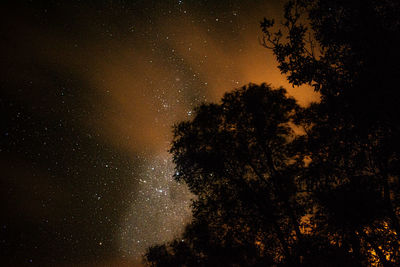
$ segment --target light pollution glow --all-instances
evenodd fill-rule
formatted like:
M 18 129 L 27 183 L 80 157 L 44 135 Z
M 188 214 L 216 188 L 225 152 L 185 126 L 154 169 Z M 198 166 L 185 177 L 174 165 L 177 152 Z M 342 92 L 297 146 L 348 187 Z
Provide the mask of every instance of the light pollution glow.
M 169 13 L 166 5 L 162 7 L 165 12 L 153 11 L 144 16 L 150 18 L 151 23 L 138 22 L 134 25 L 109 31 L 113 38 L 97 37 L 102 30 L 102 17 L 90 10 L 84 9 L 75 23 L 82 27 L 81 32 L 88 35 L 66 36 L 61 32 L 51 32 L 30 24 L 22 19 L 16 27 L 19 32 L 30 44 L 25 54 L 34 54 L 37 58 L 66 72 L 76 73 L 99 93 L 102 99 L 91 99 L 91 101 L 101 103 L 105 108 L 98 112 L 96 118 L 86 121 L 86 125 L 95 130 L 103 140 L 131 154 L 133 159 L 139 155 L 146 159 L 146 163 L 136 175 L 133 185 L 137 199 L 121 220 L 121 227 L 117 237 L 119 240 L 121 257 L 138 259 L 146 247 L 155 243 L 168 241 L 175 237 L 182 231 L 184 224 L 191 217 L 188 208 L 190 194 L 172 181 L 173 165 L 167 152 L 172 137 L 171 128 L 173 124 L 182 120 L 190 119 L 193 108 L 204 101 L 216 102 L 228 91 L 248 83 L 269 83 L 276 87 L 282 86 L 303 105 L 318 100 L 318 95 L 312 92 L 311 88 L 292 88 L 276 67 L 276 63 L 271 52 L 260 45 L 261 32 L 259 28 L 259 21 L 265 16 L 274 16 L 282 11 L 281 1 L 264 2 L 255 1 L 247 4 L 238 4 L 229 11 L 205 15 L 200 12 L 182 7 L 180 12 Z M 158 221 L 144 227 L 139 235 L 130 229 L 135 226 L 147 224 L 142 218 L 151 218 Z M 167 194 L 160 200 L 160 193 L 176 191 L 183 192 L 180 196 L 171 197 Z M 160 212 L 166 205 L 170 209 L 165 216 Z M 118 18 L 111 16 L 113 20 L 129 21 L 127 17 Z M 123 30 L 129 30 L 131 35 L 123 34 Z M 162 225 L 164 230 L 154 229 Z M 110 265 L 118 264 L 120 258 Z M 152 174 L 154 167 L 157 174 Z M 143 200 L 151 198 L 150 202 Z

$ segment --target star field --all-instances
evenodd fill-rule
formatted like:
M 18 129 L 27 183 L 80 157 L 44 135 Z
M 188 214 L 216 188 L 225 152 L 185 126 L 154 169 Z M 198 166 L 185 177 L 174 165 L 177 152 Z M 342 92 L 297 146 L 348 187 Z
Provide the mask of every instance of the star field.
M 172 125 L 182 120 L 191 120 L 196 105 L 208 101 L 218 101 L 224 92 L 251 82 L 269 82 L 277 86 L 287 84 L 276 69 L 272 55 L 258 43 L 259 32 L 258 23 L 263 17 L 279 13 L 281 1 L 122 1 L 52 1 L 48 3 L 28 1 L 22 4 L 8 3 L 1 13 L 1 27 L 5 41 L 1 46 L 2 75 L 0 104 L 2 117 L 0 147 L 2 212 L 0 248 L 5 265 L 26 264 L 40 265 L 59 264 L 72 265 L 81 264 L 113 266 L 137 263 L 148 246 L 167 241 L 179 235 L 190 218 L 190 194 L 185 185 L 176 183 L 173 179 L 174 167 L 168 151 L 172 136 Z M 310 95 L 290 90 L 303 103 L 310 101 Z

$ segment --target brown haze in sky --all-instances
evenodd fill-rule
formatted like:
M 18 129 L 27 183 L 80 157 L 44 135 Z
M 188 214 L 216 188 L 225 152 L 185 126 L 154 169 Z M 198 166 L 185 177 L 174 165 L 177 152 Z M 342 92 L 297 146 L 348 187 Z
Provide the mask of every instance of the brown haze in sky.
M 36 91 L 25 90 L 23 94 L 9 90 L 8 94 L 29 106 L 35 105 L 50 95 L 44 88 L 51 88 L 57 84 L 46 73 L 57 71 L 62 80 L 79 80 L 82 86 L 82 95 L 74 95 L 74 105 L 83 106 L 86 113 L 73 118 L 73 127 L 84 129 L 93 134 L 94 142 L 112 145 L 115 151 L 122 151 L 131 158 L 143 160 L 144 164 L 134 168 L 130 176 L 118 177 L 132 187 L 133 196 L 123 195 L 123 203 L 131 203 L 131 208 L 122 210 L 115 237 L 119 252 L 126 258 L 137 259 L 147 246 L 169 240 L 181 232 L 184 224 L 190 217 L 187 207 L 190 195 L 172 180 L 173 168 L 167 151 L 172 137 L 171 128 L 174 123 L 191 118 L 193 109 L 204 101 L 218 102 L 225 92 L 250 83 L 268 83 L 275 87 L 282 86 L 304 106 L 319 98 L 310 88 L 292 88 L 278 70 L 271 51 L 261 46 L 258 39 L 262 38 L 259 22 L 264 16 L 275 17 L 282 12 L 282 1 L 232 1 L 227 5 L 211 2 L 203 6 L 200 1 L 186 5 L 174 3 L 145 1 L 130 9 L 111 9 L 107 6 L 97 10 L 88 4 L 64 6 L 54 14 L 36 7 L 10 9 L 3 17 L 3 27 L 7 29 L 5 37 L 11 44 L 3 49 L 3 61 L 7 66 L 5 72 L 8 88 L 24 88 L 33 84 Z M 32 182 L 28 174 L 17 172 L 14 176 L 24 176 L 18 186 L 28 190 Z M 60 187 L 55 194 L 67 200 L 70 192 Z M 43 185 L 55 178 L 43 174 Z M 29 201 L 29 196 L 17 203 L 23 208 Z M 142 225 L 140 231 L 132 233 L 131 225 Z M 167 206 L 175 211 L 165 215 L 163 209 Z M 43 217 L 40 212 L 32 211 L 34 217 L 39 219 Z M 44 199 L 49 192 L 45 190 L 39 195 Z M 121 265 L 118 258 L 115 263 L 107 265 Z M 108 191 L 108 185 L 104 187 L 97 186 Z M 37 202 L 33 202 L 32 207 L 33 211 Z M 109 177 L 102 172 L 101 177 Z M 106 234 L 108 229 L 101 228 Z M 70 173 L 64 173 L 68 179 Z M 55 210 L 63 212 L 56 206 Z M 66 114 L 50 114 L 56 116 Z
M 89 121 L 89 125 L 102 128 L 107 139 L 129 150 L 137 151 L 148 149 L 153 151 L 164 150 L 169 145 L 171 125 L 187 117 L 186 112 L 202 101 L 218 102 L 225 92 L 250 83 L 269 83 L 276 87 L 282 86 L 303 105 L 318 100 L 318 96 L 309 88 L 292 88 L 276 67 L 276 62 L 270 50 L 263 48 L 259 41 L 262 36 L 258 22 L 265 16 L 275 16 L 281 9 L 282 4 L 277 1 L 262 3 L 255 1 L 237 11 L 239 16 L 234 23 L 227 23 L 228 18 L 216 15 L 216 21 L 202 19 L 202 15 L 194 10 L 178 16 L 168 17 L 169 13 L 155 17 L 152 27 L 157 29 L 157 39 L 139 38 L 149 25 L 142 25 L 143 29 L 132 26 L 132 30 L 140 33 L 125 38 L 122 34 L 115 33 L 117 39 L 105 40 L 96 36 L 99 30 L 100 19 L 98 15 L 89 10 L 84 10 L 85 16 L 79 16 L 77 24 L 82 25 L 81 32 L 87 36 L 77 36 L 75 42 L 61 32 L 46 31 L 23 20 L 17 29 L 23 27 L 23 40 L 30 43 L 29 50 L 24 52 L 28 55 L 33 55 L 63 71 L 77 73 L 95 89 L 99 91 L 100 98 L 92 101 L 105 101 L 106 108 L 101 115 L 102 120 L 96 123 Z M 177 103 L 180 94 L 179 89 L 184 87 L 188 91 L 197 91 L 203 99 L 187 100 Z M 165 58 L 174 57 L 180 59 L 180 64 L 191 71 L 178 76 L 175 66 Z M 201 25 L 192 21 L 205 21 Z M 162 104 L 168 104 L 168 109 L 163 108 Z M 192 75 L 196 76 L 195 83 Z
M 185 90 L 199 91 L 204 97 L 203 101 L 218 102 L 225 92 L 250 83 L 269 83 L 276 87 L 282 86 L 304 106 L 313 101 L 318 101 L 318 96 L 309 88 L 292 88 L 276 67 L 276 62 L 270 50 L 261 46 L 258 40 L 262 37 L 258 25 L 264 11 L 259 11 L 259 15 L 254 14 L 250 17 L 243 16 L 243 21 L 236 22 L 246 29 L 238 32 L 234 40 L 230 41 L 228 36 L 222 36 L 208 31 L 211 27 L 194 25 L 190 22 L 199 18 L 188 16 L 177 17 L 167 24 L 159 22 L 160 40 L 157 46 L 168 46 L 170 55 L 154 55 L 153 49 L 157 49 L 152 46 L 137 48 L 127 40 L 119 49 L 105 55 L 96 55 L 104 60 L 92 62 L 96 69 L 94 73 L 88 72 L 97 89 L 110 94 L 109 105 L 113 107 L 105 114 L 106 120 L 103 126 L 111 141 L 130 149 L 146 148 L 153 151 L 164 150 L 168 147 L 171 139 L 171 126 L 178 121 L 188 118 L 186 112 L 202 101 L 196 100 L 176 102 L 180 94 L 179 90 L 184 83 L 192 84 L 193 88 L 189 88 Z M 178 57 L 190 71 L 190 74 L 178 75 L 169 63 L 165 63 L 164 58 L 170 56 Z M 193 83 L 191 75 L 195 75 L 199 82 Z M 163 109 L 162 104 L 168 105 L 168 109 Z

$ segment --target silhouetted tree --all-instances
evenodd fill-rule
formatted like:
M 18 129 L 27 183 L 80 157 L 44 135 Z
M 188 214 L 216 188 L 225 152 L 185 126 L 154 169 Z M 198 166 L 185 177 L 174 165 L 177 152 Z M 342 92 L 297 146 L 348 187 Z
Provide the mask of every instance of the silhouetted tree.
M 294 136 L 289 124 L 298 106 L 292 98 L 287 98 L 284 89 L 273 90 L 264 84 L 260 86 L 250 85 L 224 95 L 221 104 L 207 104 L 199 107 L 193 120 L 188 122 L 182 122 L 175 127 L 175 137 L 171 151 L 176 165 L 176 180 L 185 182 L 197 198 L 193 203 L 193 212 L 194 220 L 185 233 L 183 241 L 171 243 L 169 247 L 153 247 L 147 255 L 147 260 L 155 262 L 153 258 L 166 260 L 174 254 L 174 262 L 182 250 L 189 249 L 193 255 L 205 265 L 227 265 L 254 266 L 263 263 L 288 263 L 295 264 L 298 260 L 296 247 L 301 239 L 300 221 L 305 212 L 305 207 L 299 204 L 295 173 L 301 163 L 297 161 L 290 144 Z M 166 257 L 151 257 L 155 254 Z
M 260 26 L 265 34 L 264 45 L 272 50 L 276 56 L 281 72 L 287 75 L 289 82 L 295 86 L 305 84 L 312 85 L 321 95 L 321 103 L 315 104 L 297 115 L 297 122 L 305 128 L 306 136 L 302 137 L 304 151 L 303 155 L 307 155 L 311 163 L 303 173 L 303 179 L 313 196 L 317 228 L 325 230 L 328 236 L 337 236 L 336 240 L 349 250 L 364 264 L 371 260 L 371 250 L 381 264 L 387 266 L 399 263 L 399 237 L 400 230 L 399 215 L 399 136 L 399 109 L 398 105 L 399 99 L 397 78 L 400 73 L 398 65 L 400 55 L 396 40 L 400 34 L 400 5 L 398 1 L 347 1 L 321 0 L 307 1 L 288 1 L 285 8 L 284 20 L 280 29 L 274 27 L 273 20 L 264 19 Z
M 284 20 L 280 26 L 275 26 L 273 20 L 266 19 L 260 24 L 265 36 L 263 44 L 272 50 L 276 57 L 281 71 L 293 86 L 309 84 L 321 95 L 321 101 L 301 109 L 293 99 L 287 97 L 284 89 L 273 90 L 267 85 L 250 85 L 226 94 L 220 104 L 205 104 L 197 108 L 194 120 L 177 124 L 171 150 L 176 166 L 175 180 L 185 182 L 196 197 L 193 203 L 193 221 L 187 227 L 182 237 L 170 243 L 150 248 L 145 256 L 148 264 L 155 266 L 364 266 L 375 264 L 382 266 L 400 266 L 400 191 L 399 170 L 400 135 L 398 85 L 400 55 L 396 40 L 400 32 L 400 5 L 398 1 L 324 0 L 293 0 L 285 5 Z M 305 131 L 296 135 L 293 131 L 295 125 Z

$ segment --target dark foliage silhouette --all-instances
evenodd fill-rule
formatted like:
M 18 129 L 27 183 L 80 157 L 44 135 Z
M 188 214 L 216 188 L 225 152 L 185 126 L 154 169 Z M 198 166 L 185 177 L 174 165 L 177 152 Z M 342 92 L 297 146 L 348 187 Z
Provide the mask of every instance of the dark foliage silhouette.
M 176 164 L 176 180 L 187 184 L 196 197 L 193 203 L 193 220 L 180 239 L 167 244 L 150 248 L 145 257 L 149 264 L 155 266 L 332 266 L 398 266 L 400 262 L 400 234 L 399 153 L 400 149 L 398 84 L 400 55 L 396 40 L 400 32 L 400 4 L 396 1 L 338 1 L 334 0 L 315 1 L 287 1 L 284 12 L 284 21 L 277 27 L 273 20 L 265 19 L 260 26 L 265 35 L 263 45 L 273 50 L 281 71 L 293 86 L 309 84 L 321 95 L 321 101 L 306 108 L 299 107 L 293 99 L 287 97 L 284 88 L 274 90 L 268 85 L 250 85 L 226 94 L 220 104 L 208 104 L 198 107 L 194 120 L 177 124 L 171 150 Z M 294 128 L 303 130 L 295 135 Z
M 284 261 L 293 263 L 297 260 L 295 254 L 298 241 L 302 239 L 300 228 L 300 218 L 305 215 L 305 208 L 301 207 L 294 174 L 299 164 L 290 144 L 295 135 L 289 125 L 295 110 L 299 108 L 293 99 L 285 97 L 285 89 L 272 90 L 268 85 L 250 85 L 225 95 L 220 105 L 212 104 L 199 106 L 193 121 L 180 123 L 175 128 L 175 137 L 171 151 L 177 166 L 175 179 L 186 183 L 197 198 L 193 203 L 194 220 L 187 230 L 182 240 L 173 242 L 169 249 L 164 246 L 152 248 L 147 256 L 150 261 L 158 256 L 164 255 L 163 260 L 168 262 L 172 256 L 174 262 L 182 250 L 189 251 L 201 265 L 217 265 L 223 262 L 228 265 L 253 265 Z M 189 260 L 185 256 L 181 260 Z
M 384 266 L 399 264 L 399 182 L 398 178 L 399 154 L 399 137 L 398 105 L 399 97 L 396 79 L 400 70 L 398 66 L 400 54 L 395 41 L 400 32 L 400 4 L 396 1 L 289 1 L 286 6 L 282 29 L 276 29 L 272 20 L 265 19 L 260 26 L 265 34 L 264 45 L 274 51 L 281 70 L 293 85 L 310 84 L 321 94 L 321 103 L 316 104 L 297 114 L 296 122 L 304 127 L 306 135 L 302 137 L 304 152 L 312 162 L 304 172 L 303 178 L 308 190 L 312 193 L 317 229 L 325 231 L 327 236 L 333 237 L 363 265 L 370 265 L 372 260 Z

